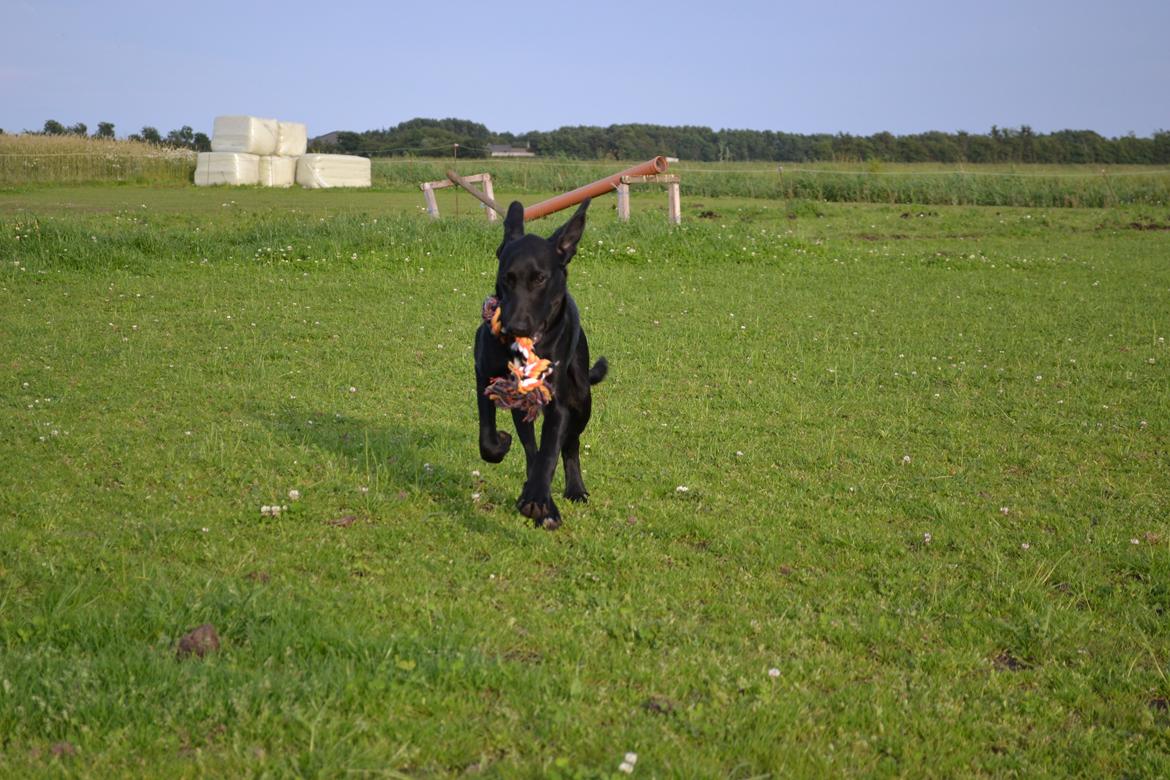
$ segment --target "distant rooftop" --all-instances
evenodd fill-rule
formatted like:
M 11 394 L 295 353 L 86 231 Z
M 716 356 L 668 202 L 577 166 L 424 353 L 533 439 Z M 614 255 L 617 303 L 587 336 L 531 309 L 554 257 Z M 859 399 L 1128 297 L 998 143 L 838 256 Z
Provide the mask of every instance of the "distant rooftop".
M 488 149 L 491 157 L 534 157 L 535 153 L 528 147 L 519 147 L 503 144 L 489 144 Z

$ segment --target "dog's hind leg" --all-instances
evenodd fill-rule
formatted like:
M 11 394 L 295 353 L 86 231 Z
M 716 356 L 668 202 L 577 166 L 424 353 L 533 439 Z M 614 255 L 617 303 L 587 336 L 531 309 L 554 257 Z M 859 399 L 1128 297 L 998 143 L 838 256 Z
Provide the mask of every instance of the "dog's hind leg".
M 573 502 L 584 502 L 588 500 L 588 493 L 582 477 L 580 461 L 580 435 L 588 424 L 591 414 L 591 398 L 587 397 L 582 409 L 570 409 L 568 428 L 562 452 L 565 474 L 565 483 L 564 496 Z
M 560 528 L 561 516 L 550 494 L 550 485 L 559 461 L 567 430 L 568 413 L 555 401 L 545 408 L 540 445 L 529 469 L 528 476 L 517 502 L 517 509 L 524 515 L 534 520 L 536 526 L 549 530 Z

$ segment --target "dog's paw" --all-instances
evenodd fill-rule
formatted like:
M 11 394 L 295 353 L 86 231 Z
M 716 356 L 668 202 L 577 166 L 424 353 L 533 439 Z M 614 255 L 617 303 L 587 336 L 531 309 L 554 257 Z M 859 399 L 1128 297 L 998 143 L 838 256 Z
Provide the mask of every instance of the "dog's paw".
M 547 489 L 543 490 L 533 489 L 526 484 L 516 504 L 518 511 L 523 515 L 532 519 L 536 527 L 551 530 L 558 528 L 561 524 L 561 515 Z
M 576 503 L 587 503 L 590 495 L 583 485 L 577 485 L 571 486 L 567 485 L 563 494 L 565 498 Z
M 481 436 L 479 444 L 481 457 L 484 461 L 491 463 L 498 463 L 502 461 L 508 452 L 512 443 L 512 439 L 511 434 L 503 431 L 496 431 L 494 442 L 486 438 Z

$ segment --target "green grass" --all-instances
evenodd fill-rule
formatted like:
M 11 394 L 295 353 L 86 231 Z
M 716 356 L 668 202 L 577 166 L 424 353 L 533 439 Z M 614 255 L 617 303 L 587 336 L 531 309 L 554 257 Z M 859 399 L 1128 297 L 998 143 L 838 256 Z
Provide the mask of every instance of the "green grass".
M 684 226 L 668 229 L 659 196 L 636 195 L 632 223 L 615 223 L 608 199 L 598 200 L 570 278 L 596 354 L 608 355 L 612 374 L 598 389 L 583 465 L 592 503 L 563 506 L 560 532 L 534 531 L 512 507 L 524 473 L 518 452 L 496 467 L 477 460 L 470 346 L 500 231 L 478 218 L 426 220 L 417 193 L 83 187 L 0 193 L 0 776 L 446 775 L 612 777 L 627 750 L 639 754 L 634 776 L 1165 776 L 1169 770 L 1170 536 L 1167 231 L 1168 215 L 1153 208 L 1097 210 L 838 205 L 812 202 L 684 198 Z M 174 658 L 178 637 L 205 621 L 218 627 L 223 649 L 199 661 Z M 279 518 L 261 517 L 261 505 L 288 504 Z
M 768 198 L 880 204 L 979 205 L 1033 207 L 1106 207 L 1141 204 L 1164 207 L 1170 203 L 1170 170 L 1145 166 L 1026 165 L 848 164 L 703 163 L 686 161 L 671 165 L 670 172 L 681 175 L 684 197 Z M 630 161 L 514 160 L 460 160 L 460 173 L 491 172 L 497 191 L 565 191 L 625 169 Z M 421 181 L 444 179 L 451 160 L 388 158 L 373 161 L 374 184 L 384 187 L 416 186 Z
M 1149 166 L 957 164 L 823 163 L 680 162 L 672 165 L 671 172 L 681 175 L 685 197 L 765 198 L 884 204 L 985 205 L 1041 208 L 1134 205 L 1165 207 L 1170 203 L 1170 169 Z M 122 141 L 100 141 L 70 136 L 0 135 L 0 188 L 93 183 L 190 183 L 195 172 L 194 153 Z M 447 170 L 454 167 L 464 174 L 491 172 L 498 192 L 534 196 L 564 192 L 626 168 L 639 161 L 538 159 L 461 159 L 393 157 L 373 160 L 373 184 L 382 191 L 415 188 L 423 181 L 445 180 Z

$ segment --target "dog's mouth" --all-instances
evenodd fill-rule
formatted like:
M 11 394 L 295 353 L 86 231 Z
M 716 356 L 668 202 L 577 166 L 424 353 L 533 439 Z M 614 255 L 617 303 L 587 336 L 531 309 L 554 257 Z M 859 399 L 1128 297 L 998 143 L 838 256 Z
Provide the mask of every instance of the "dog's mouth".
M 543 335 L 543 330 L 537 330 L 526 332 L 505 328 L 503 334 L 510 338 L 527 338 L 534 344 L 538 343 L 541 339 Z

